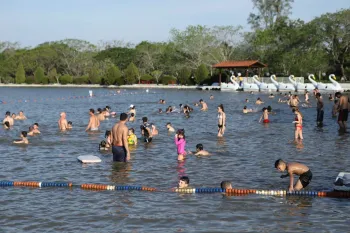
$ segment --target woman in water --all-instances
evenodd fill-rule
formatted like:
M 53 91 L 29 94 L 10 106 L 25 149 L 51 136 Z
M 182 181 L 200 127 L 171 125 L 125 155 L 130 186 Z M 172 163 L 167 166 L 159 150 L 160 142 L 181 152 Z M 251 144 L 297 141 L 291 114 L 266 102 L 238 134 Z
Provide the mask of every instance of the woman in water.
M 302 129 L 302 114 L 300 113 L 298 108 L 294 108 L 296 109 L 293 109 L 293 111 L 295 115 L 295 120 L 293 122 L 295 125 L 295 140 L 299 140 L 297 139 L 301 138 L 299 139 L 303 140 Z
M 224 108 L 222 104 L 221 103 L 218 107 L 218 137 L 222 137 L 224 135 L 225 129 L 226 119 L 226 115 L 224 111 Z
M 186 143 L 184 132 L 183 128 L 182 130 L 178 130 L 177 134 L 175 136 L 175 143 L 177 147 L 178 161 L 181 161 L 185 159 L 186 153 L 185 149 Z

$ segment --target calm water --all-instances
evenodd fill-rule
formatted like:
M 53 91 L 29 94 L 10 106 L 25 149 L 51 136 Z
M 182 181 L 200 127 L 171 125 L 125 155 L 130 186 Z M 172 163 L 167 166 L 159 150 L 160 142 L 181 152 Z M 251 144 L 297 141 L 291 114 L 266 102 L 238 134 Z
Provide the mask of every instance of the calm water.
M 330 190 L 339 171 L 348 171 L 350 134 L 338 135 L 335 119 L 330 118 L 332 103 L 325 97 L 325 124 L 323 128 L 316 128 L 316 117 L 315 100 L 311 97 L 313 108 L 301 108 L 304 118 L 304 147 L 291 143 L 294 135 L 293 115 L 287 105 L 277 103 L 277 98 L 269 100 L 265 94 L 230 93 L 172 90 L 150 90 L 149 94 L 142 90 L 123 90 L 120 95 L 105 96 L 112 90 L 95 89 L 96 98 L 85 98 L 62 100 L 56 98 L 88 95 L 88 89 L 80 88 L 41 89 L 31 88 L 0 88 L 0 99 L 10 103 L 0 106 L 1 115 L 8 110 L 12 112 L 23 110 L 28 117 L 27 121 L 16 121 L 14 129 L 6 132 L 0 127 L 0 157 L 1 161 L 0 180 L 71 181 L 76 184 L 91 183 L 150 186 L 165 190 L 177 186 L 178 176 L 189 175 L 193 187 L 219 187 L 221 180 L 230 180 L 235 188 L 284 189 L 288 187 L 288 179 L 279 179 L 280 174 L 274 169 L 274 161 L 279 158 L 306 163 L 315 175 L 308 190 Z M 296 232 L 349 232 L 349 200 L 311 197 L 225 196 L 218 194 L 183 194 L 164 192 L 153 193 L 134 191 L 87 191 L 78 189 L 6 187 L 0 189 L 0 232 L 50 232 L 54 231 L 71 232 Z M 137 106 L 137 121 L 128 125 L 136 129 L 136 134 L 140 136 L 139 124 L 142 116 L 148 116 L 149 120 L 158 126 L 160 133 L 150 146 L 141 144 L 132 150 L 132 162 L 122 165 L 113 165 L 111 154 L 98 152 L 98 144 L 103 138 L 105 130 L 111 128 L 115 122 L 115 118 L 103 122 L 101 134 L 88 134 L 84 132 L 88 119 L 88 109 L 109 106 L 118 113 L 126 111 L 131 103 Z M 202 143 L 213 155 L 204 159 L 189 155 L 185 163 L 178 163 L 172 135 L 168 135 L 164 125 L 171 121 L 175 128 L 184 128 L 186 132 L 187 150 L 194 150 L 197 143 Z M 202 98 L 208 103 L 209 111 L 201 113 L 196 106 L 189 120 L 178 114 L 157 114 L 157 109 L 181 103 L 192 104 Z M 17 138 L 20 130 L 25 130 L 36 121 L 40 124 L 41 136 L 29 137 L 30 145 L 22 147 L 11 144 Z M 262 106 L 257 107 L 253 104 L 258 96 L 265 100 L 264 106 L 271 105 L 277 114 L 271 117 L 271 124 L 267 126 L 258 123 Z M 224 103 L 227 120 L 227 130 L 224 139 L 217 139 L 217 117 L 216 108 L 219 103 Z M 73 130 L 62 134 L 56 129 L 60 111 L 67 111 L 67 119 L 73 121 Z M 77 161 L 78 155 L 95 154 L 102 159 L 102 163 L 93 165 L 83 165 Z M 245 97 L 250 100 L 248 107 L 259 109 L 259 113 L 241 114 Z M 161 98 L 167 100 L 166 106 L 156 103 Z M 11 103 L 19 99 L 36 101 Z M 215 100 L 209 100 L 210 93 L 215 95 Z

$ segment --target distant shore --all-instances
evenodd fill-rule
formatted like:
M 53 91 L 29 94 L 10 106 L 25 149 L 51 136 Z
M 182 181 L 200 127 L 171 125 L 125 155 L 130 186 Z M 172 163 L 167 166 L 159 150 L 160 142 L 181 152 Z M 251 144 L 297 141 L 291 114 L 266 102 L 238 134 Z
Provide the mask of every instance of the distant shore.
M 158 84 L 160 85 L 154 84 L 142 84 L 124 85 L 118 86 L 114 85 L 110 85 L 88 84 L 68 84 L 64 85 L 60 84 L 12 84 L 6 84 L 0 83 L 0 88 L 3 87 L 10 87 L 41 88 L 49 88 L 47 87 L 58 88 L 62 87 L 65 88 L 100 88 L 121 89 L 191 89 L 193 90 L 198 88 L 198 86 L 194 85 L 189 86 L 183 85 L 166 85 Z M 350 91 L 350 83 L 340 83 L 340 84 L 344 90 L 345 91 Z M 208 87 L 212 87 L 210 86 L 205 86 Z
M 62 87 L 73 88 L 104 88 L 119 89 L 123 89 L 144 88 L 149 88 L 170 89 L 195 89 L 198 87 L 196 86 L 174 85 L 164 85 L 158 84 L 160 85 L 152 84 L 143 84 L 123 85 L 119 86 L 113 85 L 109 85 L 89 84 L 68 84 L 64 85 L 60 84 L 12 84 L 6 84 L 0 83 L 0 87 L 33 87 L 35 88 L 40 87 L 45 88 L 49 87 L 58 88 Z

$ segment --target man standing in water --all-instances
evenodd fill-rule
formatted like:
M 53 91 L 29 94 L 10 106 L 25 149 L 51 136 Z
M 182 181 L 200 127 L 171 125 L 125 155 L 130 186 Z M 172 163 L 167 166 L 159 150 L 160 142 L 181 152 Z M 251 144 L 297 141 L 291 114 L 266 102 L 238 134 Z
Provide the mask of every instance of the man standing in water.
M 90 109 L 89 112 L 90 118 L 89 123 L 85 131 L 88 131 L 90 128 L 90 131 L 98 131 L 99 128 L 98 127 L 100 126 L 100 122 L 97 117 L 96 117 L 94 113 L 95 113 L 94 109 Z
M 323 126 L 323 121 L 324 111 L 323 106 L 324 108 L 324 104 L 320 93 L 316 93 L 317 105 L 317 126 Z
M 128 139 L 127 141 L 128 135 L 128 127 L 126 126 L 126 122 L 129 116 L 125 113 L 121 113 L 120 116 L 120 121 L 113 126 L 111 133 L 112 150 L 113 156 L 113 161 L 116 162 L 126 162 L 131 159 L 130 158 L 130 152 L 128 146 Z
M 344 95 L 343 96 L 340 92 L 336 92 L 335 95 L 335 97 L 339 98 L 338 110 L 339 112 L 338 118 L 339 130 L 343 132 L 347 131 L 346 130 L 347 125 L 346 124 L 348 116 L 349 105 L 349 101 L 348 96 Z
M 65 131 L 68 127 L 68 123 L 66 119 L 66 114 L 65 112 L 61 112 L 60 117 L 59 121 L 58 119 L 58 124 L 59 128 L 61 131 Z

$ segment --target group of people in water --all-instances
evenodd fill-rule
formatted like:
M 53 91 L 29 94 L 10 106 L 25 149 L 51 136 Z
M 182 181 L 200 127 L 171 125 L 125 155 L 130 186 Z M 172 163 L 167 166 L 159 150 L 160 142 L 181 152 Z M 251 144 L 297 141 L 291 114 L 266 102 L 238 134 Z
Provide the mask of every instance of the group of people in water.
M 138 139 L 135 133 L 135 128 L 127 128 L 127 122 L 134 122 L 136 115 L 136 107 L 130 104 L 129 111 L 119 115 L 119 121 L 111 129 L 105 132 L 105 139 L 99 145 L 99 150 L 110 150 L 113 154 L 113 161 L 118 162 L 126 162 L 130 160 L 130 151 L 129 146 L 139 144 Z M 312 178 L 312 173 L 306 165 L 294 162 L 288 163 L 280 159 L 275 162 L 275 167 L 279 171 L 288 173 L 280 178 L 289 176 L 290 180 L 289 191 L 298 190 L 306 187 L 310 182 Z M 174 137 L 174 141 L 177 151 L 177 161 L 183 161 L 189 153 L 199 156 L 206 156 L 211 154 L 204 149 L 204 145 L 200 143 L 196 145 L 196 151 L 186 151 L 186 138 L 184 129 L 175 130 L 171 122 L 167 122 L 166 126 L 168 133 L 175 133 Z M 338 113 L 338 123 L 341 131 L 345 131 L 347 126 L 346 124 L 350 107 L 349 99 L 347 95 L 337 92 L 333 97 L 330 93 L 329 100 L 334 101 L 334 106 L 331 114 L 335 117 Z M 303 140 L 303 116 L 299 108 L 300 100 L 298 95 L 286 94 L 284 98 L 279 98 L 278 103 L 287 103 L 296 117 L 292 123 L 295 125 L 295 140 Z M 94 109 L 89 109 L 89 122 L 84 131 L 99 132 L 101 122 L 110 117 L 116 117 L 116 113 L 111 111 L 111 107 L 107 106 L 104 108 L 98 108 L 96 113 Z M 154 136 L 158 135 L 158 129 L 153 123 L 149 123 L 147 117 L 143 117 L 140 127 L 143 143 L 151 143 Z M 226 114 L 222 103 L 217 106 L 218 137 L 224 137 L 226 126 Z M 317 115 L 316 119 L 318 127 L 323 125 L 324 105 L 322 95 L 316 89 L 314 95 L 317 101 Z M 28 137 L 36 134 L 40 134 L 39 128 L 39 124 L 36 123 L 29 127 L 29 131 L 21 131 L 20 140 L 15 140 L 14 143 L 29 144 Z M 14 125 L 14 120 L 23 120 L 27 119 L 21 110 L 18 115 L 6 112 L 3 122 L 4 128 L 7 129 Z M 166 113 L 176 112 L 182 114 L 186 117 L 190 117 L 190 113 L 194 111 L 192 107 L 180 104 L 178 109 L 170 105 L 166 110 Z M 58 127 L 60 131 L 64 131 L 72 129 L 72 122 L 67 120 L 66 112 L 61 112 L 58 122 Z M 270 123 L 269 115 L 275 114 L 270 106 L 262 108 L 262 115 L 259 120 L 266 124 Z M 208 111 L 208 104 L 201 98 L 194 106 L 200 107 L 200 111 Z M 179 183 L 179 188 L 188 188 L 189 182 L 189 177 L 181 177 Z M 310 107 L 309 96 L 309 92 L 305 92 L 305 102 L 300 106 L 305 107 Z M 222 181 L 221 188 L 229 188 L 231 184 L 227 181 Z M 259 105 L 265 104 L 259 96 L 254 104 Z M 244 106 L 243 113 L 257 112 Z M 293 175 L 298 175 L 299 179 L 294 186 Z M 161 99 L 158 104 L 166 104 L 165 100 Z M 272 99 L 276 97 L 271 93 L 268 98 Z M 161 107 L 157 113 L 163 113 Z M 215 99 L 212 94 L 209 99 Z M 248 98 L 244 102 L 249 103 Z

